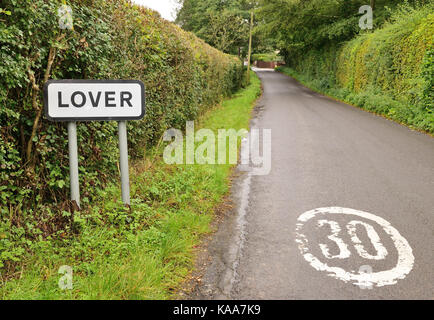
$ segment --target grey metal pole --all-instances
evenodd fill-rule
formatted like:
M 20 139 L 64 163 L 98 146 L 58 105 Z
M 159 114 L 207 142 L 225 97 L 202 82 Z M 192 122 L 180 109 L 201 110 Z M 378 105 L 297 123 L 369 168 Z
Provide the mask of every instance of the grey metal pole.
M 249 40 L 248 55 L 248 59 L 247 78 L 247 85 L 251 84 L 250 83 L 250 73 L 251 61 L 252 43 L 252 38 L 253 20 L 254 18 L 253 11 L 251 11 L 251 19 L 250 23 Z
M 71 200 L 76 202 L 79 209 L 80 207 L 80 197 L 79 186 L 78 165 L 78 161 L 77 138 L 77 131 L 76 122 L 68 122 L 68 131 L 69 151 L 70 173 Z
M 130 205 L 130 187 L 129 178 L 128 157 L 128 153 L 127 130 L 127 121 L 119 121 L 118 124 L 119 140 L 120 162 L 121 179 L 122 195 L 122 200 L 125 205 Z

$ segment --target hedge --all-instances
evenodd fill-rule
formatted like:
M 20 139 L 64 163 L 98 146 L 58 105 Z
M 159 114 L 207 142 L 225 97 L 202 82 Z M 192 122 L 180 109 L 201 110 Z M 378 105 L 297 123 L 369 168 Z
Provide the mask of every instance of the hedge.
M 279 62 L 283 61 L 283 58 L 277 54 L 275 53 L 259 53 L 257 54 L 252 54 L 251 60 L 254 61 L 275 62 Z
M 393 15 L 391 20 L 380 29 L 364 33 L 347 42 L 340 45 L 326 45 L 318 50 L 312 50 L 299 57 L 293 57 L 291 67 L 298 73 L 304 76 L 318 90 L 326 92 L 367 109 L 387 116 L 400 122 L 428 132 L 434 133 L 434 107 L 433 103 L 434 87 L 434 48 L 433 44 L 434 24 L 433 4 L 424 7 L 414 8 L 407 6 L 401 6 Z
M 24 234 L 36 237 L 47 236 L 60 229 L 70 218 L 54 213 L 71 209 L 68 201 L 69 180 L 66 125 L 48 122 L 43 116 L 41 88 L 47 79 L 139 79 L 145 83 L 147 98 L 147 113 L 144 120 L 131 122 L 128 126 L 130 154 L 132 158 L 141 158 L 146 149 L 156 144 L 166 129 L 172 127 L 182 128 L 187 120 L 191 120 L 239 88 L 242 82 L 242 62 L 237 58 L 221 53 L 193 35 L 163 19 L 154 11 L 133 4 L 127 0 L 2 0 L 0 14 L 0 229 L 0 253 L 5 251 L 7 234 L 14 229 L 15 235 Z M 95 189 L 103 189 L 107 182 L 118 179 L 118 155 L 116 122 L 111 122 L 78 123 L 80 180 L 84 206 L 88 203 Z M 62 2 L 72 7 L 74 26 L 73 30 L 62 30 L 59 26 L 57 11 Z M 11 257 L 0 257 L 0 261 L 15 258 Z

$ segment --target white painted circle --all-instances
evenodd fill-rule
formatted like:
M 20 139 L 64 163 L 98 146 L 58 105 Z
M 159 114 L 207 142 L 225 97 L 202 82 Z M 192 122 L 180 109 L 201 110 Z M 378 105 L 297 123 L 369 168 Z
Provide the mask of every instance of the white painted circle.
M 299 244 L 299 248 L 305 260 L 309 262 L 312 267 L 319 271 L 323 271 L 327 272 L 329 276 L 342 280 L 346 282 L 351 282 L 355 285 L 359 285 L 368 283 L 378 287 L 396 284 L 398 279 L 403 279 L 409 274 L 413 267 L 414 261 L 412 250 L 408 242 L 389 222 L 382 218 L 370 213 L 353 209 L 337 207 L 326 207 L 324 208 L 319 208 L 306 212 L 299 216 L 296 231 L 296 242 Z M 319 215 L 329 215 L 331 214 L 355 215 L 375 222 L 380 225 L 383 229 L 392 239 L 398 253 L 398 260 L 396 266 L 390 270 L 367 274 L 356 274 L 345 270 L 339 267 L 332 267 L 322 262 L 316 257 L 309 252 L 308 241 L 305 235 L 300 232 L 306 222 Z

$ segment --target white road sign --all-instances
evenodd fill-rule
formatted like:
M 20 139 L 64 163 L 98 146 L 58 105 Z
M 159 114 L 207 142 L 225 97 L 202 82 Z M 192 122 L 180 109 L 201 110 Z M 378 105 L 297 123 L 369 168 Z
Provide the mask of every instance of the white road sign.
M 45 114 L 48 119 L 52 121 L 96 121 L 117 120 L 121 121 L 128 120 L 138 120 L 143 118 L 145 114 L 145 92 L 144 85 L 141 81 L 131 80 L 49 80 L 44 87 L 44 94 Z

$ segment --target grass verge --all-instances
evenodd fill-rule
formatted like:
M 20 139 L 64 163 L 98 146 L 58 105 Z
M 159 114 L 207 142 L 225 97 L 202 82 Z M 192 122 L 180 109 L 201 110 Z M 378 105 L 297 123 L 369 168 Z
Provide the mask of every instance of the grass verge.
M 194 266 L 195 248 L 199 243 L 201 235 L 208 233 L 215 209 L 229 190 L 229 179 L 233 165 L 166 165 L 162 159 L 163 145 L 149 152 L 154 155 L 132 165 L 130 174 L 132 202 L 131 210 L 122 206 L 119 185 L 111 185 L 98 195 L 98 200 L 89 210 L 74 213 L 73 236 L 60 235 L 54 239 L 41 239 L 33 245 L 34 250 L 11 280 L 0 279 L 0 299 L 170 299 Z M 212 130 L 233 128 L 237 130 L 248 127 L 252 108 L 261 91 L 259 78 L 252 72 L 251 84 L 199 119 L 197 127 L 204 127 Z M 59 289 L 59 283 L 65 276 L 58 271 L 63 264 L 73 268 L 73 288 L 69 290 Z
M 307 87 L 317 92 L 328 96 L 335 99 L 385 117 L 386 118 L 407 126 L 412 129 L 421 131 L 430 134 L 434 134 L 434 113 L 426 107 L 420 106 L 408 105 L 408 104 L 397 100 L 373 89 L 367 91 L 356 93 L 344 88 L 328 87 L 323 84 L 328 82 L 321 79 L 311 79 L 305 75 L 299 73 L 293 69 L 288 67 L 278 67 L 276 70 L 292 77 Z

